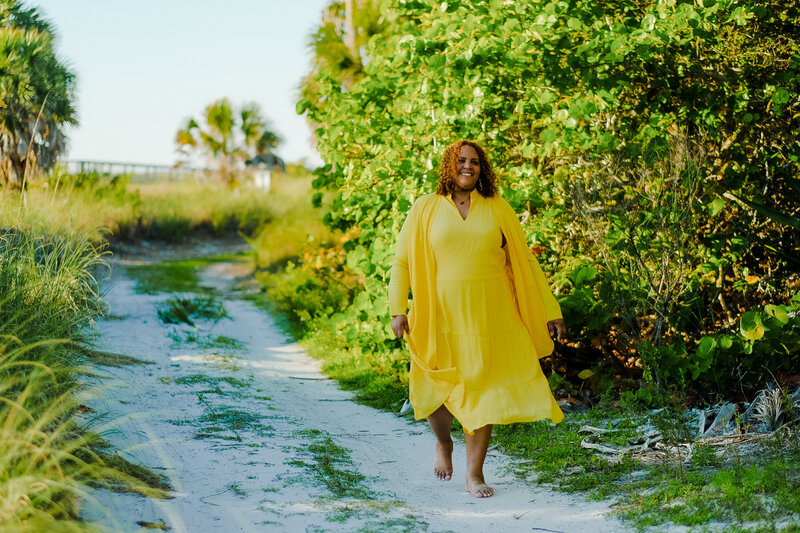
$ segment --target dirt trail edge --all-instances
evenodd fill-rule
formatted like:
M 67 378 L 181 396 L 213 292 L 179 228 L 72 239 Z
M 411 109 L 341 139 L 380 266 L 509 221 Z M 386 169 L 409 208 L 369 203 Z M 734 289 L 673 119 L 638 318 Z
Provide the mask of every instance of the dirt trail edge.
M 454 481 L 440 482 L 432 476 L 433 439 L 426 425 L 354 403 L 349 394 L 319 372 L 319 364 L 282 333 L 268 315 L 230 291 L 229 264 L 213 264 L 200 271 L 200 284 L 222 301 L 227 317 L 190 326 L 165 323 L 157 312 L 174 293 L 143 294 L 136 291 L 136 282 L 126 275 L 126 260 L 117 258 L 105 297 L 112 318 L 98 324 L 100 349 L 137 357 L 153 364 L 109 368 L 84 403 L 109 414 L 106 437 L 128 457 L 165 474 L 175 488 L 174 499 L 158 500 L 95 489 L 86 500 L 82 516 L 114 531 L 142 531 L 156 527 L 177 532 L 352 531 L 510 532 L 514 531 L 597 532 L 625 530 L 620 522 L 607 516 L 608 505 L 524 485 L 509 472 L 514 461 L 490 449 L 486 473 L 497 495 L 481 501 L 464 492 L 463 477 L 465 457 L 463 443 L 456 442 Z

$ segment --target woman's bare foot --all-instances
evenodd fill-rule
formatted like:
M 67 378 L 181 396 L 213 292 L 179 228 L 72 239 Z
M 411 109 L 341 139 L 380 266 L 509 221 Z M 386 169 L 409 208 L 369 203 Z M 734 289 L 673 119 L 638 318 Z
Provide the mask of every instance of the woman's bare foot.
M 436 452 L 434 464 L 434 472 L 437 478 L 441 480 L 451 480 L 453 471 L 452 459 L 453 447 L 452 440 L 448 443 L 442 443 L 437 440 L 436 443 Z
M 466 491 L 470 493 L 477 498 L 487 498 L 493 496 L 494 492 L 492 488 L 486 484 L 484 478 L 481 476 L 476 476 L 472 477 L 468 476 L 466 479 Z

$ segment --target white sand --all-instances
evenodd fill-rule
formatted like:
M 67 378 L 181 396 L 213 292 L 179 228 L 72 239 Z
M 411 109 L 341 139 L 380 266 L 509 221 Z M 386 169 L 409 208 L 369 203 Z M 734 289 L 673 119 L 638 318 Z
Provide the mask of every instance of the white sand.
M 176 343 L 167 334 L 175 327 L 161 323 L 154 307 L 170 295 L 137 295 L 132 281 L 125 277 L 121 262 L 117 260 L 106 299 L 117 319 L 101 322 L 99 348 L 150 360 L 155 364 L 108 369 L 109 379 L 100 380 L 88 404 L 109 415 L 107 436 L 129 458 L 165 472 L 175 488 L 175 498 L 158 501 L 136 495 L 94 491 L 82 514 L 116 531 L 142 531 L 136 521 L 163 522 L 176 532 L 327 531 L 437 531 L 503 532 L 522 531 L 597 532 L 625 530 L 616 519 L 607 517 L 609 506 L 524 484 L 507 472 L 512 460 L 490 449 L 485 476 L 496 492 L 493 498 L 476 499 L 463 490 L 464 443 L 455 442 L 455 480 L 443 483 L 432 476 L 433 439 L 426 425 L 351 402 L 351 395 L 319 373 L 319 366 L 277 328 L 270 317 L 247 302 L 228 294 L 224 303 L 231 317 L 214 325 L 204 324 L 197 333 L 229 336 L 247 344 L 237 352 L 199 348 L 193 343 Z M 336 498 L 303 467 L 287 464 L 293 460 L 312 461 L 304 451 L 314 439 L 301 430 L 326 431 L 337 445 L 349 449 L 353 467 L 366 476 L 375 501 Z M 240 428 L 235 431 L 208 419 L 232 409 L 253 413 L 267 429 Z M 225 265 L 207 268 L 204 284 L 227 289 Z M 221 376 L 249 382 L 244 388 L 223 381 L 212 383 Z M 206 376 L 195 383 L 175 383 L 176 379 L 193 375 Z M 196 438 L 197 433 L 211 433 L 212 437 Z

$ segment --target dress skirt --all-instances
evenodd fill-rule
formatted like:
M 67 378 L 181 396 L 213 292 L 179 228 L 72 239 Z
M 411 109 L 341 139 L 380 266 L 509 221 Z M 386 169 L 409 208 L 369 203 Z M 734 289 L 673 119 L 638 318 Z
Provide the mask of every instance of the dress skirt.
M 511 281 L 505 268 L 506 256 L 501 246 L 503 237 L 498 225 L 479 195 L 474 194 L 468 217 L 463 220 L 451 200 L 440 208 L 433 221 L 430 237 L 436 259 L 437 316 L 436 321 L 436 366 L 440 369 L 454 368 L 456 372 L 446 397 L 431 392 L 443 390 L 440 383 L 433 383 L 431 375 L 412 371 L 410 382 L 410 397 L 416 413 L 426 416 L 444 404 L 469 433 L 488 424 L 504 424 L 549 418 L 555 422 L 562 420 L 563 415 L 551 393 L 547 380 L 543 374 L 531 336 L 521 320 Z

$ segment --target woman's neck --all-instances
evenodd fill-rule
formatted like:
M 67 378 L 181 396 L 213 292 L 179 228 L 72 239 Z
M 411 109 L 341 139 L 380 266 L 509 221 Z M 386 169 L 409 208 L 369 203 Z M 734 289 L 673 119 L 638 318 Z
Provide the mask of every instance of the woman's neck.
M 470 200 L 470 194 L 474 188 L 470 190 L 465 190 L 461 189 L 455 190 L 452 194 L 452 198 L 454 202 L 458 204 L 462 204 Z

